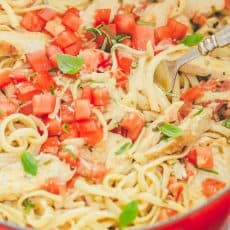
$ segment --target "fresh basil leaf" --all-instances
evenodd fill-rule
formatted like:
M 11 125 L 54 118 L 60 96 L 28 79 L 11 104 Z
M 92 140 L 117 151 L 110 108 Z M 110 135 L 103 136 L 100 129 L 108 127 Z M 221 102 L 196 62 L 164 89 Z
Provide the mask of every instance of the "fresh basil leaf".
M 22 203 L 22 204 L 25 208 L 25 212 L 26 214 L 30 213 L 31 210 L 35 207 L 33 203 L 28 199 L 25 199 Z
M 124 144 L 114 153 L 117 155 L 121 154 L 122 153 L 130 147 L 131 147 L 132 144 L 129 142 L 128 142 Z
M 71 55 L 65 54 L 58 54 L 57 57 L 57 61 L 59 69 L 64 73 L 69 74 L 76 74 L 82 67 L 84 63 L 84 61 L 82 57 L 78 56 L 76 57 Z
M 65 123 L 62 125 L 62 128 L 65 133 L 69 133 L 69 125 Z
M 196 168 L 198 169 L 202 171 L 203 171 L 214 174 L 218 175 L 219 173 L 217 171 L 209 169 L 203 168 Z
M 140 20 L 136 22 L 138 23 L 137 24 L 141 25 L 145 25 L 153 27 L 154 27 L 157 25 L 154 23 L 141 20 Z
M 126 205 L 123 209 L 119 217 L 119 226 L 122 228 L 127 226 L 131 224 L 135 219 L 138 213 L 138 202 L 135 200 L 131 202 Z
M 224 121 L 223 126 L 229 129 L 230 129 L 230 118 L 228 118 L 228 119 Z
M 160 130 L 165 136 L 175 138 L 183 135 L 183 130 L 180 128 L 172 124 L 168 123 L 163 123 L 159 128 Z
M 182 41 L 181 39 L 181 43 L 187 46 L 194 46 L 198 44 L 199 42 L 203 40 L 204 36 L 205 35 L 201 34 L 196 33 L 191 35 L 186 36 Z
M 26 152 L 24 152 L 23 154 L 22 152 L 21 158 L 21 162 L 23 166 L 25 172 L 33 176 L 36 176 L 37 175 L 38 165 L 37 161 L 35 159 L 30 153 Z
M 197 112 L 193 114 L 193 117 L 200 115 L 204 110 L 204 108 L 202 108 L 197 111 Z

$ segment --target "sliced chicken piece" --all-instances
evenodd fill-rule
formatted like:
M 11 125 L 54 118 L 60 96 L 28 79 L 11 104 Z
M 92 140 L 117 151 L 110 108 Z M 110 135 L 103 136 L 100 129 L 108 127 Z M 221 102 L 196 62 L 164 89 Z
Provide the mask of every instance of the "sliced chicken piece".
M 25 173 L 22 165 L 20 161 L 14 163 L 10 163 L 4 167 L 0 168 L 0 179 L 1 183 L 0 190 L 0 201 L 13 200 L 17 200 L 18 197 L 31 191 L 39 189 L 42 184 L 45 183 L 46 179 L 54 177 L 59 177 L 63 182 L 67 182 L 73 175 L 75 171 L 71 171 L 68 165 L 61 161 L 57 157 L 47 154 L 42 154 L 38 156 L 37 155 L 36 159 L 38 163 L 38 172 L 36 176 L 31 176 Z

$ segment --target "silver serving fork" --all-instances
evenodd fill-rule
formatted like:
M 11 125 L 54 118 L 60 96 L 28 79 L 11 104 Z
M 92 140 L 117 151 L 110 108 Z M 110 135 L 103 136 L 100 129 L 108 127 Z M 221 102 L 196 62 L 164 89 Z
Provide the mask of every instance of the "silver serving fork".
M 206 55 L 211 51 L 219 47 L 222 47 L 227 45 L 230 44 L 230 25 L 228 25 L 210 37 L 205 39 L 202 41 L 195 47 L 175 61 L 167 61 L 165 62 L 167 69 L 168 78 L 170 79 L 171 84 L 169 92 L 173 90 L 175 84 L 177 73 L 180 68 L 180 67 L 196 58 L 197 58 L 202 55 Z

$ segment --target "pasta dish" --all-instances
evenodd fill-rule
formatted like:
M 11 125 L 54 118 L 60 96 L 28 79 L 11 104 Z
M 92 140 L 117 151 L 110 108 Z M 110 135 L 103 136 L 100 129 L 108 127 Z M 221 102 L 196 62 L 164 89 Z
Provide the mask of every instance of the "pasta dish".
M 178 214 L 184 213 L 206 202 L 211 197 L 230 185 L 230 46 L 223 47 L 184 65 L 179 71 L 172 92 L 170 88 L 172 79 L 168 78 L 166 62 L 176 60 L 201 41 L 230 23 L 230 1 L 218 0 L 200 0 L 195 3 L 191 0 L 93 0 L 0 0 L 0 217 L 0 221 L 34 229 L 106 229 L 141 228 L 167 219 Z

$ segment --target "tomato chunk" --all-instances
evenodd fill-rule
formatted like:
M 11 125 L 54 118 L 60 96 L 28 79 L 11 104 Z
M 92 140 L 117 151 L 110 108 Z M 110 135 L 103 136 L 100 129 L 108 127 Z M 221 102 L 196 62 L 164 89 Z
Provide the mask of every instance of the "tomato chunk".
M 23 101 L 21 102 L 26 102 L 32 99 L 34 95 L 36 95 L 40 93 L 41 91 L 31 82 L 21 82 L 16 85 L 16 90 L 17 88 L 16 94 L 19 100 Z
M 53 112 L 55 107 L 56 101 L 56 96 L 49 94 L 40 94 L 42 95 L 37 95 L 33 96 L 32 102 L 33 106 L 33 111 L 34 115 L 40 116 L 47 115 Z
M 52 66 L 57 67 L 58 67 L 57 62 L 57 55 L 59 54 L 63 54 L 63 52 L 58 46 L 52 45 L 48 45 L 46 48 L 46 53 L 49 59 L 52 64 Z
M 14 69 L 16 70 L 12 70 L 9 75 L 9 76 L 14 83 L 18 83 L 20 82 L 27 81 L 28 79 L 28 77 L 26 75 L 26 71 L 22 69 Z
M 92 103 L 97 106 L 107 106 L 110 102 L 110 96 L 108 90 L 105 88 L 95 88 L 94 90 L 93 88 L 92 95 Z
M 60 120 L 56 119 L 45 119 L 44 122 L 46 124 L 48 131 L 49 136 L 55 136 L 61 134 L 61 124 Z
M 52 155 L 57 155 L 59 147 L 59 142 L 58 137 L 54 136 L 55 137 L 50 137 L 46 140 L 45 144 L 44 142 L 43 144 L 40 151 L 45 153 L 54 154 Z
M 50 92 L 52 88 L 53 89 L 55 88 L 56 84 L 52 77 L 47 73 L 40 73 L 42 74 L 38 74 L 35 79 L 35 84 L 37 87 L 38 88 L 43 91 L 47 91 Z
M 68 123 L 64 123 L 62 126 L 62 133 L 60 137 L 61 142 L 62 141 L 66 139 L 72 138 L 79 137 L 79 128 L 77 123 L 73 123 L 69 124 Z
M 81 98 L 83 99 L 87 99 L 91 104 L 92 102 L 92 94 L 93 88 L 92 88 L 88 86 L 87 86 L 83 88 L 81 94 Z
M 154 31 L 152 27 L 145 25 L 136 25 L 134 29 L 133 36 L 132 35 L 132 40 L 133 48 L 140 50 L 146 50 L 146 46 L 149 41 L 150 41 L 153 47 L 154 47 L 155 44 Z
M 180 40 L 181 39 L 186 35 L 188 28 L 187 26 L 179 22 L 174 19 L 170 18 L 172 19 L 169 19 L 167 25 L 170 29 L 172 34 L 171 35 L 172 39 Z
M 5 86 L 11 82 L 11 80 L 10 76 L 11 70 L 9 69 L 4 69 L 0 70 L 0 86 L 1 88 Z
M 81 21 L 80 16 L 70 11 L 67 11 L 64 15 L 62 19 L 62 23 L 71 30 L 74 31 L 78 31 L 79 28 L 81 24 Z
M 65 31 L 61 33 L 56 37 L 56 38 L 54 42 L 61 48 L 63 48 L 63 49 L 68 47 L 69 46 L 73 44 L 77 41 L 77 37 L 75 35 L 72 31 Z
M 134 29 L 136 24 L 134 15 L 130 13 L 131 14 L 121 14 L 115 15 L 114 22 L 116 24 L 117 32 L 120 34 L 125 34 L 132 35 Z
M 202 147 L 198 146 L 200 147 L 196 147 L 197 155 L 197 166 L 200 168 L 205 168 L 210 169 L 208 168 L 213 168 L 214 165 L 212 152 L 211 147 Z
M 108 24 L 110 20 L 111 9 L 97 9 L 95 12 L 94 20 L 95 19 L 94 25 L 97 26 L 101 24 L 102 23 Z
M 6 99 L 1 99 L 0 102 L 0 118 L 6 116 L 17 112 L 19 108 L 19 106 L 15 103 L 9 99 L 5 98 Z
M 52 177 L 54 178 L 50 178 L 46 180 L 45 185 L 44 183 L 41 187 L 42 189 L 54 194 L 59 195 L 59 194 L 63 194 L 66 190 L 66 186 L 65 182 L 61 180 L 61 179 L 57 177 Z
M 196 149 L 191 149 L 193 150 L 189 151 L 188 156 L 187 154 L 186 158 L 188 161 L 189 162 L 194 165 L 196 166 L 197 164 L 197 153 Z
M 113 72 L 112 75 L 116 80 L 116 86 L 118 87 L 122 87 L 124 90 L 126 87 L 128 82 L 128 78 L 127 74 L 126 74 L 120 70 L 117 70 Z
M 46 55 L 46 54 L 45 50 L 38 50 L 40 51 L 35 51 L 26 55 L 28 61 L 32 67 L 36 72 L 46 72 L 52 68 L 52 67 L 51 63 Z
M 57 17 L 56 17 L 52 20 L 47 22 L 45 28 L 45 30 L 51 34 L 51 35 L 55 37 L 55 36 L 59 36 L 58 35 L 66 30 L 65 26 L 62 23 L 62 22 L 61 18 Z
M 65 151 L 65 148 L 61 148 L 63 149 L 59 150 L 58 155 L 61 160 L 65 162 L 71 166 L 71 168 L 75 168 L 77 164 L 77 158 L 75 154 L 76 154 L 75 152 L 73 153 L 69 152 L 67 146 Z
M 75 119 L 78 121 L 82 120 L 86 120 L 90 118 L 91 112 L 90 104 L 88 100 L 86 99 L 78 99 L 77 101 L 76 99 L 75 106 Z
M 117 59 L 119 68 L 125 73 L 130 73 L 131 68 L 133 60 L 132 57 L 127 55 L 120 51 L 119 51 L 115 54 L 117 54 Z
M 57 16 L 57 12 L 52 9 L 48 8 L 45 8 L 43 9 L 38 12 L 38 16 L 45 21 L 46 21 L 46 22 L 51 20 Z
M 64 123 L 70 123 L 74 121 L 75 121 L 74 109 L 69 105 L 67 104 L 62 104 L 60 108 L 60 113 L 61 121 Z
M 64 52 L 67 54 L 69 54 L 74 56 L 78 55 L 81 49 L 82 49 L 83 43 L 81 39 L 76 37 L 76 42 L 72 45 L 69 46 L 64 49 Z
M 29 31 L 36 32 L 41 32 L 45 25 L 45 21 L 38 16 L 36 12 L 29 12 L 27 13 L 26 13 L 21 21 L 21 23 L 20 23 L 22 27 Z
M 172 32 L 169 26 L 163 26 L 156 28 L 154 32 L 156 44 L 157 43 L 161 41 L 172 37 Z
M 199 86 L 196 86 L 189 88 L 187 91 L 181 94 L 180 99 L 182 99 L 184 101 L 193 103 L 193 102 L 204 94 L 204 90 L 200 87 Z
M 219 190 L 223 189 L 226 185 L 226 183 L 215 179 L 209 178 L 205 179 L 202 183 L 202 191 L 203 195 L 209 198 L 210 197 L 216 194 Z
M 126 117 L 125 116 L 121 122 L 120 126 L 127 131 L 127 137 L 131 139 L 133 141 L 135 141 L 138 137 L 141 131 L 144 126 L 144 119 L 140 117 L 137 113 L 130 113 Z
M 184 187 L 183 189 L 183 184 L 179 182 L 174 182 L 176 183 L 169 183 L 168 189 L 169 187 L 169 192 L 174 196 L 172 197 L 176 200 L 174 201 L 178 201 L 178 200 L 180 196 L 183 191 Z
M 28 101 L 30 102 L 26 102 L 26 103 L 21 105 L 20 108 L 20 112 L 26 115 L 29 115 L 33 113 L 32 101 Z

